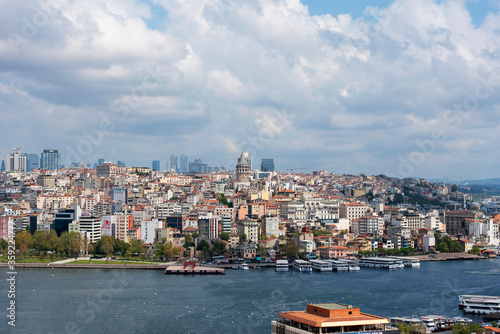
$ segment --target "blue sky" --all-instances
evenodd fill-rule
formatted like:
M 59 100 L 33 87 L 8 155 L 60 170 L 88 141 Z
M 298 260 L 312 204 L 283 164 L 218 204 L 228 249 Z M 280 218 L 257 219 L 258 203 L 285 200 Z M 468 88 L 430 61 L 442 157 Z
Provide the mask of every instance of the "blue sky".
M 264 1 L 102 0 L 87 2 L 69 2 L 46 13 L 36 0 L 6 0 L 0 2 L 0 153 L 3 158 L 17 146 L 25 153 L 38 153 L 47 148 L 59 149 L 66 164 L 81 161 L 92 164 L 101 157 L 111 161 L 123 160 L 128 165 L 149 166 L 152 160 L 161 160 L 163 168 L 171 154 L 187 154 L 190 161 L 200 157 L 208 164 L 234 166 L 242 146 L 250 153 L 257 167 L 261 158 L 274 158 L 278 170 L 295 167 L 344 173 L 387 174 L 393 176 L 462 179 L 498 177 L 499 158 L 495 156 L 500 139 L 500 18 L 498 1 L 435 1 L 431 0 L 355 1 L 268 0 Z
M 365 13 L 364 12 L 367 6 L 380 7 L 386 7 L 394 1 L 384 0 L 362 0 L 350 1 L 328 0 L 301 0 L 302 3 L 308 6 L 310 14 L 315 15 L 320 15 L 329 14 L 335 16 L 346 13 L 350 14 L 353 18 L 364 17 Z M 492 0 L 471 0 L 466 2 L 467 9 L 468 9 L 473 22 L 476 26 L 480 25 L 487 14 L 491 12 L 498 12 L 500 6 L 500 2 Z M 443 1 L 436 1 L 437 3 L 441 3 Z

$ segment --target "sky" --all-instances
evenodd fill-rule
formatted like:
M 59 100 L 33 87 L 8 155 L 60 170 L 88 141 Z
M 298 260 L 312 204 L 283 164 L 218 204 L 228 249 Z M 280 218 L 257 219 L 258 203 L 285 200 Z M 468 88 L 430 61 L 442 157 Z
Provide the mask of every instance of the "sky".
M 162 160 L 162 169 L 171 154 L 187 154 L 190 161 L 200 157 L 205 163 L 233 168 L 243 147 L 253 158 L 254 167 L 258 166 L 261 158 L 275 158 L 276 169 L 301 168 L 302 173 L 321 169 L 337 173 L 433 178 L 474 179 L 498 177 L 500 128 L 500 2 L 487 0 L 351 1 L 278 0 L 244 1 L 214 0 L 106 0 L 84 1 L 54 0 L 2 0 L 0 4 L 0 160 L 18 146 L 25 153 L 38 153 L 47 148 L 59 149 L 64 164 L 81 161 L 93 164 L 100 158 L 135 166 L 150 166 L 152 160 Z

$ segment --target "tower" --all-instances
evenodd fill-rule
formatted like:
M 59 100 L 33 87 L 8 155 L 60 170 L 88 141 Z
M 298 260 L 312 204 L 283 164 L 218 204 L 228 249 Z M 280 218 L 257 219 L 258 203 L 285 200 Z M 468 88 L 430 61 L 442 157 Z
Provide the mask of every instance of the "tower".
M 179 168 L 178 161 L 178 156 L 171 154 L 170 159 L 170 169 L 175 172 L 177 172 Z
M 27 169 L 27 155 L 23 153 L 20 152 L 20 148 L 16 147 L 15 146 L 14 153 L 8 154 L 7 153 L 6 162 L 6 170 L 11 171 L 21 171 L 25 172 Z
M 41 154 L 40 163 L 40 167 L 41 169 L 50 170 L 56 170 L 60 169 L 61 165 L 61 154 L 57 151 L 59 150 L 49 149 L 45 149 Z
M 249 182 L 250 168 L 248 161 L 248 153 L 244 152 L 244 150 L 242 146 L 242 151 L 237 163 L 236 168 L 236 176 L 237 182 Z

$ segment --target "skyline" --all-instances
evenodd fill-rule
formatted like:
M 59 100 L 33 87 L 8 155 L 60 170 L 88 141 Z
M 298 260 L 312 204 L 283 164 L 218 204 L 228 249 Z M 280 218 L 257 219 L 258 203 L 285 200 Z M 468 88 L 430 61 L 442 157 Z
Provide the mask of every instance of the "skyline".
M 25 153 L 38 153 L 47 148 L 59 149 L 62 164 L 82 161 L 89 163 L 103 157 L 111 161 L 123 160 L 129 165 L 150 165 L 153 158 L 166 162 L 172 153 L 201 159 L 214 165 L 234 166 L 242 145 L 256 162 L 264 158 L 274 158 L 277 169 L 304 168 L 350 174 L 383 174 L 399 177 L 423 177 L 429 179 L 479 179 L 497 177 L 498 159 L 493 153 L 499 142 L 500 77 L 499 52 L 500 4 L 490 1 L 361 1 L 354 4 L 302 1 L 266 1 L 238 4 L 215 1 L 208 3 L 178 1 L 99 1 L 81 4 L 68 1 L 56 0 L 41 8 L 37 1 L 5 1 L 0 4 L 0 79 L 1 131 L 0 152 L 1 160 L 17 146 Z

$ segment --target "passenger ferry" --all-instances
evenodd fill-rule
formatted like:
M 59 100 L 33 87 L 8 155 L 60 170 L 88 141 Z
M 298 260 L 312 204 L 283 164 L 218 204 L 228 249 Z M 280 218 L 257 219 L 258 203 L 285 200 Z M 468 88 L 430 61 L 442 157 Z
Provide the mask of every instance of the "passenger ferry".
M 419 260 L 414 258 L 400 257 L 386 257 L 389 258 L 399 260 L 403 262 L 404 267 L 412 268 L 415 267 L 420 267 L 420 262 Z
M 463 310 L 466 313 L 486 314 L 490 314 L 500 312 L 500 297 L 496 296 L 467 295 L 459 295 L 459 308 Z
M 336 271 L 349 271 L 349 267 L 348 263 L 338 260 L 329 259 L 324 261 L 327 262 L 331 265 L 333 270 Z
M 276 271 L 279 272 L 284 272 L 289 271 L 289 265 L 288 260 L 277 260 L 276 263 Z
M 388 258 L 370 257 L 366 258 L 361 258 L 359 261 L 359 265 L 365 267 L 374 268 L 393 269 L 404 268 L 404 266 L 401 260 Z
M 325 272 L 329 271 L 331 272 L 333 270 L 331 264 L 328 262 L 320 260 L 310 260 L 310 261 L 312 268 L 312 269 L 317 270 L 321 272 Z
M 338 260 L 344 262 L 348 264 L 348 267 L 349 271 L 359 271 L 360 269 L 358 262 L 353 260 L 345 259 L 340 259 Z
M 311 263 L 307 261 L 299 259 L 295 259 L 293 263 L 293 268 L 299 271 L 300 272 L 312 272 L 312 270 Z

